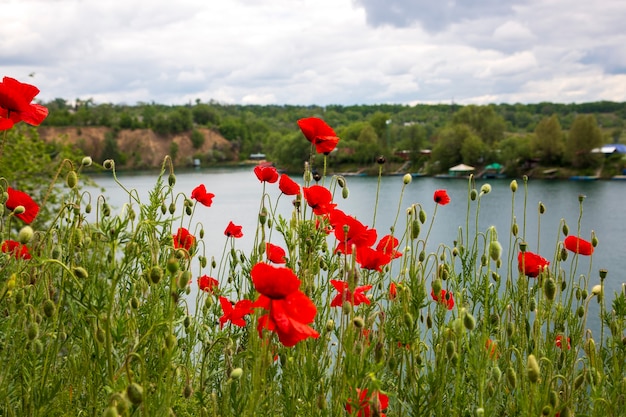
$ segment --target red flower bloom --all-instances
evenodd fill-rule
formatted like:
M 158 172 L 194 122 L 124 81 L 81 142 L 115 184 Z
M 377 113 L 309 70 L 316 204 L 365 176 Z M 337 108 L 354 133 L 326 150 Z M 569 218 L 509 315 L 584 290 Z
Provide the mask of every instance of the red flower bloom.
M 334 252 L 340 252 L 348 255 L 352 253 L 354 247 L 359 248 L 373 245 L 376 241 L 377 237 L 377 233 L 375 229 L 370 229 L 355 218 L 347 215 L 342 210 L 333 210 L 330 214 L 329 220 L 334 230 L 335 236 L 339 242 Z
M 346 406 L 346 411 L 350 414 L 352 414 L 352 407 L 356 407 L 356 417 L 371 417 L 375 416 L 386 417 L 386 413 L 382 413 L 388 408 L 388 396 L 380 392 L 376 391 L 372 396 L 368 396 L 368 389 L 359 390 L 361 389 L 356 389 L 358 397 L 358 403 L 354 404 L 350 398 Z
M 28 124 L 38 126 L 48 116 L 48 109 L 42 105 L 36 104 L 31 104 L 32 101 L 39 92 L 38 88 L 32 85 L 20 82 L 12 78 L 5 76 L 0 84 L 0 118 L 9 118 L 13 124 L 23 121 Z M 9 123 L 5 121 L 1 125 L 6 127 Z
M 442 288 L 440 296 L 436 296 L 433 289 L 432 291 L 431 289 L 431 297 L 437 302 L 442 304 L 446 306 L 448 310 L 452 310 L 454 306 L 454 302 L 453 295 L 452 293 L 443 289 Z
M 195 244 L 195 237 L 189 233 L 187 229 L 183 228 L 179 228 L 176 235 L 173 235 L 173 242 L 174 248 L 178 249 L 181 248 L 186 250 L 189 252 Z
M 252 301 L 246 299 L 238 301 L 235 305 L 225 297 L 220 296 L 219 299 L 223 314 L 219 319 L 221 329 L 226 322 L 229 321 L 233 324 L 240 327 L 245 327 L 246 323 L 243 317 L 253 313 L 252 306 Z
M 194 188 L 191 194 L 191 198 L 196 200 L 205 206 L 210 207 L 212 204 L 212 200 L 215 195 L 207 192 L 204 183 Z
M 518 257 L 518 270 L 528 276 L 534 278 L 538 276 L 544 268 L 547 268 L 551 263 L 541 256 L 531 252 L 519 252 Z
M 266 245 L 266 255 L 268 260 L 273 263 L 278 264 L 282 264 L 286 263 L 286 254 L 285 250 L 278 246 L 267 242 Z
M 264 315 L 259 318 L 257 329 L 261 338 L 263 329 L 275 332 L 283 345 L 288 347 L 293 346 L 302 340 L 310 337 L 315 338 L 319 337 L 319 333 L 307 325 L 313 322 L 317 311 L 315 305 L 304 293 L 299 290 L 300 281 L 290 268 L 276 267 L 263 263 L 258 263 L 252 268 L 250 273 L 255 289 L 261 294 L 253 306 L 267 310 L 268 314 Z
M 316 146 L 316 152 L 327 154 L 334 150 L 338 143 L 339 139 L 333 129 L 325 123 L 322 119 L 312 117 L 298 120 L 297 123 L 307 140 Z
M 1 249 L 2 252 L 11 254 L 17 259 L 24 259 L 26 260 L 31 259 L 31 255 L 28 250 L 26 246 L 16 241 L 12 240 L 9 240 L 2 242 Z
M 438 204 L 443 205 L 447 205 L 451 200 L 447 193 L 447 191 L 443 189 L 439 189 L 441 190 L 436 190 L 434 193 L 434 201 Z
M 488 354 L 491 359 L 498 359 L 499 355 L 497 351 L 497 343 L 491 339 L 487 339 L 485 343 L 485 349 L 487 350 Z
M 242 226 L 235 225 L 231 220 L 224 232 L 224 234 L 228 237 L 239 238 L 243 237 L 242 228 Z
M 387 235 L 382 237 L 376 247 L 377 250 L 382 252 L 388 255 L 393 259 L 400 257 L 402 253 L 396 250 L 396 249 L 399 244 L 399 240 L 391 235 Z
M 279 187 L 280 191 L 286 195 L 296 195 L 300 193 L 300 186 L 287 175 L 282 173 L 279 180 Z
M 391 300 L 395 300 L 397 296 L 397 287 L 395 283 L 393 282 L 392 281 L 389 285 L 389 299 Z
M 7 118 L 0 116 L 0 131 L 2 131 L 7 130 L 12 128 L 14 124 L 13 121 Z
M 271 166 L 258 165 L 254 168 L 254 172 L 260 182 L 265 182 L 274 183 L 279 180 L 279 175 L 275 167 Z
M 15 216 L 23 221 L 27 224 L 29 224 L 33 222 L 39 211 L 39 205 L 26 193 L 8 187 L 7 192 L 9 196 L 5 204 L 5 205 L 9 210 L 13 210 L 19 206 L 23 206 L 25 209 L 23 213 L 15 214 Z
M 341 307 L 345 300 L 355 306 L 362 304 L 360 303 L 370 304 L 370 301 L 364 293 L 373 287 L 370 285 L 360 286 L 355 288 L 354 292 L 351 292 L 347 282 L 338 280 L 330 280 L 331 285 L 338 291 L 338 293 L 331 302 L 331 307 Z
M 567 343 L 567 349 L 570 350 L 571 348 L 571 341 L 569 337 L 566 338 L 562 335 L 557 335 L 556 338 L 555 343 L 558 348 L 563 349 L 564 349 L 564 343 L 562 342 L 566 341 Z
M 198 283 L 199 289 L 205 292 L 211 293 L 218 287 L 219 283 L 219 281 L 214 278 L 207 276 L 209 275 L 204 275 L 200 277 L 199 277 L 197 281 Z
M 575 236 L 570 235 L 565 238 L 564 243 L 565 248 L 575 253 L 582 255 L 588 256 L 592 254 L 594 250 L 593 246 L 590 242 Z
M 356 254 L 356 260 L 362 268 L 370 270 L 375 270 L 382 273 L 382 266 L 389 264 L 391 260 L 390 256 L 380 251 L 373 249 L 368 246 L 358 247 Z
M 314 185 L 312 186 L 303 188 L 304 197 L 308 204 L 316 215 L 323 215 L 327 214 L 336 207 L 336 204 L 332 203 L 332 195 L 330 191 L 322 186 Z

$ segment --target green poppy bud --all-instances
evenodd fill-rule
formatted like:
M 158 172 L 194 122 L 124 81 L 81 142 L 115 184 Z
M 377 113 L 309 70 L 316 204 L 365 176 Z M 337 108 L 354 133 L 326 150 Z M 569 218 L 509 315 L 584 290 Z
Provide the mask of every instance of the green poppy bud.
M 516 237 L 518 235 L 519 231 L 519 227 L 517 223 L 513 223 L 512 228 L 511 226 L 511 231 L 512 235 Z
M 103 414 L 103 417 L 119 417 L 119 415 L 116 407 L 112 406 L 106 408 Z
M 132 382 L 127 388 L 126 393 L 128 398 L 132 404 L 137 405 L 141 404 L 143 400 L 143 387 L 136 382 Z
M 406 185 L 410 184 L 412 180 L 412 178 L 411 174 L 408 173 L 403 176 L 403 183 Z
M 417 239 L 419 235 L 420 231 L 420 222 L 416 219 L 414 219 L 411 223 L 411 239 Z
M 96 329 L 95 334 L 95 338 L 98 343 L 102 344 L 104 343 L 106 339 L 106 335 L 104 330 L 100 327 L 98 326 Z
M 36 321 L 29 323 L 27 330 L 27 336 L 29 340 L 33 340 L 37 338 L 39 335 L 39 325 Z
M 21 244 L 25 244 L 29 242 L 32 238 L 34 234 L 34 229 L 33 231 L 32 227 L 27 225 L 21 228 L 18 234 L 18 240 Z
M 547 277 L 549 278 L 544 282 L 544 293 L 547 299 L 550 301 L 554 300 L 556 291 L 556 284 L 555 280 L 551 277 Z
M 463 319 L 463 323 L 466 329 L 470 331 L 472 331 L 475 327 L 476 321 L 474 317 L 468 312 L 466 312 Z
M 174 173 L 170 173 L 168 177 L 168 183 L 170 187 L 173 187 L 175 185 L 176 181 L 176 177 Z
M 540 374 L 540 370 L 539 365 L 536 358 L 533 354 L 530 354 L 527 359 L 527 375 L 529 379 L 532 383 L 536 383 L 538 381 Z
M 476 189 L 472 189 L 470 192 L 470 197 L 471 201 L 475 201 L 478 195 L 478 193 Z
M 87 167 L 92 165 L 93 161 L 91 157 L 87 156 L 84 156 L 81 161 L 81 165 Z
M 508 367 L 505 373 L 508 384 L 511 389 L 515 389 L 517 381 L 517 378 L 516 373 L 513 367 Z
M 566 223 L 563 223 L 562 230 L 563 234 L 566 236 L 568 236 L 569 232 L 569 228 Z
M 491 192 L 491 185 L 489 184 L 484 184 L 481 186 L 480 193 L 482 195 L 487 194 Z
M 599 243 L 594 231 L 592 231 L 592 235 L 591 242 L 592 247 L 597 247 L 598 243 Z
M 326 324 L 326 330 L 329 332 L 334 330 L 335 326 L 335 324 L 333 320 L 331 319 L 329 319 Z
M 502 372 L 498 366 L 497 365 L 492 368 L 491 376 L 496 383 L 499 383 L 500 380 L 502 375 Z
M 456 349 L 453 341 L 449 340 L 450 341 L 447 341 L 445 346 L 446 354 L 449 360 L 453 358 L 452 357 L 454 354 Z
M 72 189 L 76 187 L 78 180 L 78 178 L 76 172 L 72 170 L 73 171 L 69 171 L 66 177 L 66 183 L 69 188 Z
M 53 317 L 56 311 L 56 309 L 55 305 L 53 301 L 49 299 L 46 299 L 43 304 L 42 306 L 44 314 L 47 318 L 49 318 Z
M 72 271 L 73 271 L 74 275 L 79 279 L 84 279 L 88 278 L 88 273 L 86 269 L 82 267 L 74 267 Z
M 343 187 L 342 190 L 342 197 L 343 199 L 347 199 L 349 196 L 349 191 L 348 187 Z
M 153 266 L 150 270 L 150 275 L 149 275 L 151 283 L 157 284 L 159 283 L 163 276 L 163 271 L 161 267 L 159 266 Z M 176 262 L 176 265 L 178 265 L 178 262 Z
M 489 254 L 492 260 L 495 261 L 499 260 L 501 256 L 502 248 L 501 244 L 497 241 L 491 241 L 489 247 Z
M 411 313 L 407 312 L 403 315 L 403 320 L 405 324 L 409 329 L 413 328 L 414 323 L 414 319 Z
M 363 318 L 359 316 L 358 316 L 353 319 L 353 325 L 358 328 L 360 329 L 364 327 L 365 325 Z
M 168 334 L 165 339 L 165 345 L 168 350 L 172 350 L 175 345 L 176 345 L 177 341 L 177 340 L 176 336 L 172 334 Z
M 102 165 L 104 169 L 109 170 L 115 169 L 114 168 L 115 164 L 113 159 L 108 159 L 104 161 Z
M 539 208 L 539 214 L 544 214 L 546 210 L 545 206 L 541 201 L 539 204 L 538 210 Z
M 515 179 L 511 181 L 510 186 L 511 191 L 514 193 L 516 192 L 518 188 L 518 184 L 516 180 Z
M 423 224 L 425 223 L 427 219 L 427 215 L 425 211 L 422 209 L 420 209 L 418 216 L 421 223 Z

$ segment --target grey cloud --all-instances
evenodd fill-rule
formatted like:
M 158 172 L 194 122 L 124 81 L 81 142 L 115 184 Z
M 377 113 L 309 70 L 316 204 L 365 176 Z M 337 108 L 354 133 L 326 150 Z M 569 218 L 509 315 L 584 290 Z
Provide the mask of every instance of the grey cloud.
M 506 1 L 496 0 L 373 0 L 355 0 L 355 3 L 365 9 L 368 24 L 374 26 L 389 25 L 399 27 L 405 27 L 417 23 L 430 32 L 438 32 L 447 28 L 450 24 L 466 20 L 474 20 L 492 16 L 505 16 L 513 14 L 514 5 L 523 4 L 528 0 L 510 0 Z

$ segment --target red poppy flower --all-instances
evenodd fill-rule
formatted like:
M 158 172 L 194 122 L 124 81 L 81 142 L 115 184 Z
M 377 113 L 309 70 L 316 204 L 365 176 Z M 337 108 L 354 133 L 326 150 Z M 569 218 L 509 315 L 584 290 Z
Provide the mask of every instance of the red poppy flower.
M 211 207 L 212 203 L 212 199 L 213 199 L 215 195 L 207 192 L 204 183 L 194 188 L 191 194 L 191 198 L 196 200 L 200 203 L 207 207 Z
M 388 255 L 394 259 L 402 256 L 402 253 L 396 250 L 396 249 L 399 244 L 399 240 L 391 235 L 384 235 L 380 240 L 376 247 L 377 250 L 382 252 Z
M 14 124 L 21 121 L 34 126 L 38 126 L 48 116 L 48 109 L 42 105 L 30 103 L 39 92 L 38 88 L 32 85 L 20 82 L 12 78 L 5 76 L 0 84 L 0 118 L 9 118 Z M 3 121 L 3 125 L 8 124 Z
M 575 236 L 570 235 L 565 238 L 564 243 L 565 248 L 572 252 L 582 255 L 588 256 L 592 254 L 594 250 L 593 246 L 590 242 Z
M 373 245 L 376 241 L 377 237 L 377 233 L 375 229 L 370 229 L 355 218 L 347 215 L 342 210 L 334 210 L 330 213 L 329 220 L 333 227 L 335 236 L 338 242 L 335 252 L 343 253 L 348 255 L 352 253 L 354 247 L 359 248 Z
M 437 302 L 442 304 L 446 306 L 448 310 L 452 310 L 454 306 L 454 303 L 453 294 L 443 289 L 442 288 L 440 296 L 436 296 L 433 289 L 432 291 L 431 289 L 431 297 Z
M 382 266 L 389 264 L 391 260 L 390 256 L 382 252 L 371 248 L 367 246 L 357 248 L 356 256 L 356 260 L 362 268 L 375 271 L 382 272 Z
M 373 417 L 375 416 L 386 417 L 386 415 L 383 411 L 387 409 L 389 401 L 388 396 L 378 391 L 376 391 L 373 395 L 368 396 L 368 389 L 359 390 L 361 389 L 356 389 L 358 397 L 358 403 L 355 404 L 350 398 L 346 405 L 346 411 L 352 415 L 352 407 L 355 407 L 356 417 Z
M 224 232 L 224 234 L 228 237 L 239 238 L 243 237 L 242 228 L 242 226 L 236 225 L 231 221 L 230 221 L 227 227 Z
M 198 283 L 199 289 L 205 292 L 212 293 L 218 287 L 219 283 L 219 281 L 214 278 L 207 276 L 209 275 L 204 275 L 200 277 L 199 277 L 197 281 Z
M 14 124 L 13 121 L 7 118 L 0 116 L 0 131 L 2 131 L 7 130 L 12 128 Z
M 395 300 L 397 296 L 397 287 L 395 283 L 393 282 L 392 281 L 389 285 L 389 299 L 391 300 Z
M 268 260 L 273 263 L 278 264 L 282 264 L 286 263 L 286 254 L 285 250 L 278 246 L 267 242 L 266 245 L 266 255 Z
M 176 235 L 173 235 L 173 244 L 175 249 L 183 248 L 189 252 L 195 244 L 195 237 L 189 233 L 187 229 L 183 228 L 179 228 Z
M 24 245 L 16 241 L 12 240 L 8 240 L 3 242 L 2 241 L 1 250 L 2 252 L 11 254 L 17 259 L 24 259 L 26 260 L 31 259 L 31 255 L 29 252 L 28 248 Z
M 360 286 L 355 288 L 354 292 L 351 292 L 347 282 L 338 280 L 330 280 L 331 285 L 338 291 L 338 293 L 331 302 L 331 307 L 341 307 L 345 301 L 350 302 L 354 307 L 364 303 L 369 305 L 370 301 L 364 293 L 373 287 L 370 285 Z
M 327 154 L 334 150 L 338 143 L 339 139 L 333 129 L 325 123 L 322 119 L 312 117 L 298 120 L 298 125 L 307 140 L 316 146 L 316 152 Z
M 316 215 L 323 215 L 327 214 L 336 207 L 336 204 L 332 203 L 332 195 L 330 191 L 322 186 L 314 185 L 312 186 L 303 188 L 304 197 L 308 204 Z
M 310 337 L 317 338 L 319 333 L 307 325 L 313 322 L 317 310 L 312 301 L 303 293 L 299 289 L 300 281 L 291 269 L 283 267 L 276 267 L 263 263 L 257 263 L 250 272 L 255 289 L 261 294 L 253 306 L 267 310 L 268 314 L 264 315 L 259 318 L 257 329 L 261 338 L 263 329 L 275 332 L 283 345 L 288 347 L 293 346 L 302 340 Z
M 541 256 L 531 252 L 519 252 L 518 257 L 518 270 L 528 276 L 534 278 L 538 276 L 544 268 L 547 268 L 550 264 L 550 262 Z
M 219 319 L 221 329 L 225 323 L 229 321 L 233 324 L 240 327 L 245 327 L 246 323 L 244 319 L 245 316 L 253 313 L 252 306 L 252 301 L 246 299 L 238 301 L 235 305 L 225 297 L 220 296 L 219 299 L 223 314 Z
M 438 204 L 444 206 L 442 205 L 447 205 L 451 200 L 447 193 L 447 191 L 443 189 L 439 189 L 441 190 L 436 190 L 434 193 L 434 201 Z
M 254 168 L 254 172 L 258 179 L 262 182 L 274 183 L 279 180 L 279 175 L 275 167 L 271 166 L 258 165 Z
M 566 338 L 562 335 L 557 335 L 555 341 L 556 346 L 561 349 L 564 349 L 564 343 L 562 342 L 566 341 L 567 343 L 567 349 L 570 350 L 571 348 L 571 341 L 569 337 Z
M 32 223 L 36 217 L 39 211 L 39 206 L 27 193 L 7 187 L 7 192 L 9 196 L 5 204 L 5 205 L 9 210 L 13 210 L 19 206 L 23 206 L 25 210 L 23 213 L 15 214 L 16 217 L 28 224 Z
M 300 192 L 300 186 L 287 175 L 282 173 L 279 180 L 279 187 L 280 191 L 286 195 L 298 195 Z

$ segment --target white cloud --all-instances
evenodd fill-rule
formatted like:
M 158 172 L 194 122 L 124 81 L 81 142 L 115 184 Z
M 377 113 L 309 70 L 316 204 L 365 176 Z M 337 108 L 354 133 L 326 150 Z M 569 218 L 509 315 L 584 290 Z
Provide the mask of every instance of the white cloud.
M 516 0 L 503 5 L 494 0 L 481 0 L 470 9 L 459 2 L 415 0 L 228 0 L 213 2 L 202 0 L 12 0 L 0 0 L 3 22 L 0 26 L 0 66 L 5 74 L 39 86 L 42 100 L 88 98 L 101 102 L 155 102 L 173 104 L 212 99 L 229 103 L 286 104 L 336 104 L 446 102 L 453 100 L 460 103 L 505 102 L 624 100 L 626 61 L 626 35 L 622 29 L 626 6 L 621 0 L 606 0 L 591 7 L 583 0 Z M 26 77 L 35 71 L 33 80 Z

